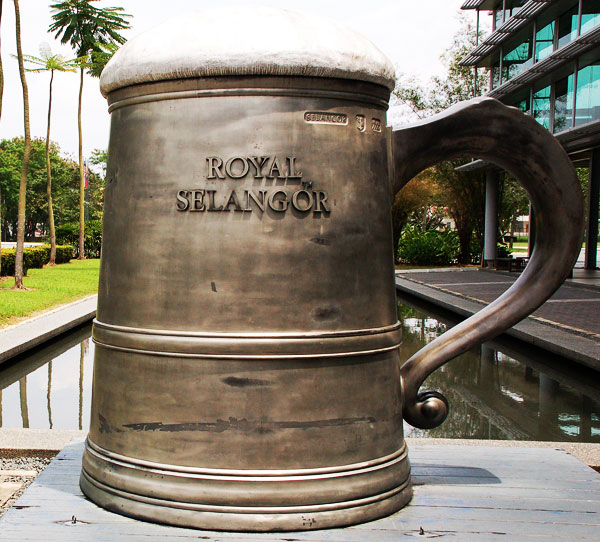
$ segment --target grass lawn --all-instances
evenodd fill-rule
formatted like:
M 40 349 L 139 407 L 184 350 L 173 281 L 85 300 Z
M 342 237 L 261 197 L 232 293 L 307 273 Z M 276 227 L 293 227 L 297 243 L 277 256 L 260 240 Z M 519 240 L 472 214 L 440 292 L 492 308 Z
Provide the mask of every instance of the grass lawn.
M 0 282 L 0 327 L 15 323 L 22 318 L 97 292 L 98 285 L 100 262 L 99 258 L 88 260 L 73 260 L 69 263 L 43 269 L 32 269 L 28 271 L 28 276 L 24 278 L 24 286 L 30 290 L 24 291 L 10 290 L 14 283 L 14 277 L 1 277 Z

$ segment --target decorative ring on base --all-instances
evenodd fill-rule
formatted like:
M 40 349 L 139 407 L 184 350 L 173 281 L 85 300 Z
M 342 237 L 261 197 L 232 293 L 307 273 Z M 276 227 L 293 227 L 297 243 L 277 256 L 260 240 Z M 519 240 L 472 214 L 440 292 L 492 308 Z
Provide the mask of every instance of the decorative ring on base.
M 348 469 L 334 468 L 329 472 L 319 472 L 325 469 L 307 469 L 305 475 L 298 475 L 298 470 L 286 476 L 285 471 L 272 471 L 277 475 L 267 476 L 228 476 L 226 469 L 220 475 L 174 471 L 171 464 L 164 469 L 146 467 L 132 459 L 131 463 L 104 455 L 97 446 L 86 442 L 80 485 L 85 495 L 99 505 L 111 511 L 135 518 L 179 526 L 210 530 L 245 531 L 290 531 L 322 529 L 345 526 L 381 518 L 398 510 L 411 500 L 410 466 L 405 447 L 366 468 L 348 465 Z

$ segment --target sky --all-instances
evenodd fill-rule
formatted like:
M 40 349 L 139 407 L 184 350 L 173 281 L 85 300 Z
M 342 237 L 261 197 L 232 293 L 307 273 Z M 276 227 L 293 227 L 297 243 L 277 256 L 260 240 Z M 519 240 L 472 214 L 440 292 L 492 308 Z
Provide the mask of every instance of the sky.
M 366 36 L 388 57 L 399 72 L 412 76 L 425 82 L 432 76 L 443 74 L 444 69 L 439 57 L 450 44 L 459 27 L 459 12 L 464 0 L 264 0 L 263 4 L 312 13 L 343 23 Z M 11 56 L 16 54 L 13 0 L 4 0 L 0 32 L 2 57 L 5 82 L 0 123 L 0 139 L 23 135 L 22 91 L 19 78 L 17 60 Z M 224 5 L 258 4 L 241 0 L 176 0 L 101 0 L 96 3 L 98 7 L 121 6 L 131 15 L 131 29 L 123 32 L 127 40 L 175 15 Z M 79 77 L 77 73 L 56 73 L 54 77 L 51 134 L 51 139 L 59 144 L 63 153 L 76 159 L 78 146 L 77 125 L 77 108 Z M 48 0 L 20 0 L 22 45 L 24 54 L 39 56 L 40 43 L 47 42 L 54 52 L 71 59 L 74 55 L 69 46 L 64 46 L 46 31 L 51 23 L 51 11 Z M 93 149 L 107 149 L 110 119 L 105 101 L 99 90 L 99 80 L 86 76 L 84 83 L 83 106 L 83 157 L 89 157 Z M 49 73 L 28 73 L 31 131 L 32 137 L 46 138 Z M 474 20 L 474 11 L 461 12 Z

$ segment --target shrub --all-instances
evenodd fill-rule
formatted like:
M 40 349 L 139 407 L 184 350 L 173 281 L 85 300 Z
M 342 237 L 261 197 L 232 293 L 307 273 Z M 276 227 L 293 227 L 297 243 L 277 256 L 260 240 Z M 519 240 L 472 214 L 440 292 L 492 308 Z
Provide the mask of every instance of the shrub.
M 74 247 L 70 245 L 56 245 L 56 254 L 55 263 L 58 264 L 67 263 L 74 258 Z
M 447 229 L 442 231 L 432 230 L 421 232 L 414 228 L 409 227 L 404 230 L 398 245 L 398 258 L 403 263 L 417 265 L 447 265 L 456 263 L 460 252 L 458 238 L 458 234 Z
M 498 243 L 497 246 L 497 257 L 500 258 L 512 258 L 512 254 L 510 249 L 507 244 L 502 243 Z
M 84 241 L 85 257 L 100 257 L 102 238 L 102 220 L 91 220 L 85 223 Z M 56 228 L 56 237 L 57 243 L 72 245 L 75 249 L 75 258 L 79 255 L 78 251 L 79 241 L 79 223 L 72 222 L 63 224 Z
M 50 245 L 43 245 L 34 247 L 24 247 L 23 260 L 24 276 L 29 269 L 41 268 L 50 261 Z M 16 249 L 2 249 L 2 258 L 0 270 L 0 276 L 14 276 L 15 270 L 15 265 Z M 67 263 L 73 258 L 74 250 L 72 246 L 68 245 L 56 246 L 56 263 Z

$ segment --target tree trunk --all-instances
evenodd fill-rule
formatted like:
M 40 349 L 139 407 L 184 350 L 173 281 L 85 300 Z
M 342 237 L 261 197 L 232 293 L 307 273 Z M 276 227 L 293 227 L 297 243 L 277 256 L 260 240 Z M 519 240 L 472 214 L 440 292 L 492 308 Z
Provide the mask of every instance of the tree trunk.
M 48 265 L 53 266 L 55 265 L 56 253 L 56 242 L 53 210 L 52 195 L 52 183 L 51 174 L 50 155 L 49 151 L 50 141 L 51 112 L 52 98 L 52 87 L 54 74 L 54 70 L 51 70 L 51 75 L 49 87 L 48 123 L 47 124 L 46 151 L 47 186 L 48 208 L 49 223 L 51 246 L 50 257 Z
M 459 239 L 459 251 L 458 263 L 463 265 L 471 263 L 471 245 L 473 230 L 473 225 L 472 221 L 457 213 L 453 215 Z
M 19 379 L 20 402 L 22 421 L 23 428 L 29 428 L 29 419 L 27 399 L 27 381 L 26 376 Z
M 23 94 L 24 122 L 24 152 L 20 178 L 18 208 L 17 237 L 17 243 L 15 261 L 15 280 L 14 289 L 25 289 L 23 283 L 23 276 L 24 272 L 23 265 L 24 236 L 27 176 L 28 172 L 31 146 L 30 133 L 28 90 L 25 74 L 21 44 L 20 13 L 18 0 L 13 0 L 15 11 L 16 41 L 19 70 Z
M 81 119 L 82 107 L 82 96 L 84 77 L 84 68 L 80 67 L 80 86 L 79 91 L 78 114 L 79 153 L 79 171 L 80 175 L 79 198 L 80 221 L 79 242 L 79 254 L 78 259 L 85 259 L 84 246 L 85 219 L 84 210 L 84 193 L 85 187 L 83 161 L 82 140 L 82 123 Z

